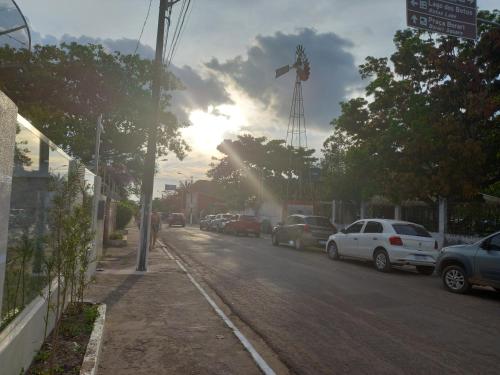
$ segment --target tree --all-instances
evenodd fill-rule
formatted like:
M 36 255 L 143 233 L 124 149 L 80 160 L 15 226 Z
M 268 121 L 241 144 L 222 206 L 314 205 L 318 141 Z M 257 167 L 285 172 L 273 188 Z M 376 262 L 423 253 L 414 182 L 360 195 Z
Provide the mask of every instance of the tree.
M 236 140 L 226 140 L 218 146 L 217 150 L 224 155 L 220 158 L 215 158 L 207 175 L 222 186 L 229 207 L 237 209 L 248 207 L 258 211 L 264 200 L 281 201 L 287 199 L 311 199 L 311 192 L 308 177 L 311 168 L 317 160 L 313 156 L 314 150 L 297 149 L 286 146 L 284 140 L 268 140 L 264 137 L 256 137 L 247 134 L 239 136 Z
M 102 113 L 105 132 L 102 136 L 101 156 L 103 160 L 126 167 L 128 173 L 137 178 L 142 175 L 147 129 L 152 121 L 150 105 L 152 72 L 152 61 L 142 59 L 137 55 L 108 54 L 102 46 L 71 43 L 58 46 L 35 46 L 31 54 L 25 50 L 14 49 L 7 46 L 0 48 L 0 60 L 7 66 L 16 66 L 16 68 L 0 69 L 0 88 L 18 105 L 20 113 L 29 119 L 42 132 L 71 155 L 79 157 L 87 165 L 93 158 L 97 117 Z M 181 84 L 171 73 L 163 71 L 162 85 L 160 126 L 158 130 L 158 156 L 172 152 L 182 159 L 189 148 L 181 138 L 179 130 L 183 126 L 168 109 L 170 98 L 168 91 L 180 88 Z
M 359 200 L 377 194 L 382 194 L 397 203 L 407 199 L 435 200 L 439 196 L 460 199 L 471 197 L 500 179 L 500 29 L 482 24 L 477 42 L 442 36 L 436 39 L 420 31 L 410 30 L 398 31 L 394 38 L 396 50 L 391 59 L 368 57 L 360 69 L 361 78 L 370 80 L 365 89 L 365 98 L 356 98 L 342 104 L 342 114 L 331 122 L 334 127 L 333 135 L 324 143 L 322 165 L 325 172 L 335 177 L 332 187 L 324 189 L 331 195 Z M 500 12 L 480 12 L 480 17 L 500 21 Z M 349 193 L 347 186 L 353 187 Z

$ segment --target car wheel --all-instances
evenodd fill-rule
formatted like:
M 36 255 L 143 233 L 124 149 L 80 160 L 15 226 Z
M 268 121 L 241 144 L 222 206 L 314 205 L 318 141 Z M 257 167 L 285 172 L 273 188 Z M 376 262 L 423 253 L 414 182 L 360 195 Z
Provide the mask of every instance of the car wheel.
M 303 248 L 303 244 L 301 239 L 300 238 L 296 238 L 293 243 L 296 250 L 302 250 Z
M 445 268 L 442 275 L 442 279 L 445 286 L 450 292 L 462 294 L 468 292 L 471 288 L 471 286 L 467 279 L 465 271 L 461 266 L 457 265 L 452 265 Z
M 273 233 L 271 238 L 272 240 L 272 245 L 275 246 L 279 246 L 279 242 L 276 234 Z
M 374 264 L 376 269 L 381 272 L 390 272 L 391 270 L 391 266 L 389 257 L 386 251 L 382 249 L 378 249 L 374 254 Z
M 432 275 L 434 272 L 434 267 L 430 266 L 416 266 L 416 269 L 419 274 L 426 275 Z
M 335 242 L 334 243 L 333 241 L 328 244 L 327 254 L 328 253 L 329 258 L 334 260 L 338 260 L 340 259 L 337 246 Z

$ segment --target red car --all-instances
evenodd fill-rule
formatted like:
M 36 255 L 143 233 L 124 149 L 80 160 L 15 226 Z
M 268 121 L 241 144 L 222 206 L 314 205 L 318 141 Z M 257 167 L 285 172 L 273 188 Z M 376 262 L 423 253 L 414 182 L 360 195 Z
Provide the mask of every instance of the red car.
M 260 224 L 255 216 L 247 215 L 236 215 L 233 219 L 227 222 L 224 227 L 224 232 L 234 234 L 236 235 L 245 234 L 245 235 L 252 234 L 257 237 L 260 237 Z

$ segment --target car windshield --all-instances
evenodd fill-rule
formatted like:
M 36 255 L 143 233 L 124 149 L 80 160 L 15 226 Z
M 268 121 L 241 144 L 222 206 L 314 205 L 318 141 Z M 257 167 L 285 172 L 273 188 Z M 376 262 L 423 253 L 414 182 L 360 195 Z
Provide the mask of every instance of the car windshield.
M 310 225 L 316 226 L 327 227 L 331 227 L 332 225 L 327 217 L 307 217 L 306 219 L 306 223 Z
M 392 225 L 397 234 L 421 237 L 432 237 L 430 233 L 422 227 L 418 225 L 405 223 L 397 223 L 399 224 L 394 224 Z
M 221 216 L 223 217 L 221 218 L 228 219 L 233 217 L 233 215 L 229 214 L 225 214 Z

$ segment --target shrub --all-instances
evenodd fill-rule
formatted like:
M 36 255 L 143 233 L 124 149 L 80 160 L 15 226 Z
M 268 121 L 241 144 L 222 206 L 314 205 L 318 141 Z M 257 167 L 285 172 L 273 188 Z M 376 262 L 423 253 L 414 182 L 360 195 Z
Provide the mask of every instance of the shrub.
M 135 212 L 136 208 L 133 203 L 132 203 L 128 201 L 122 201 L 118 203 L 116 217 L 116 225 L 118 229 L 124 229 L 128 223 L 129 223 L 133 216 Z

